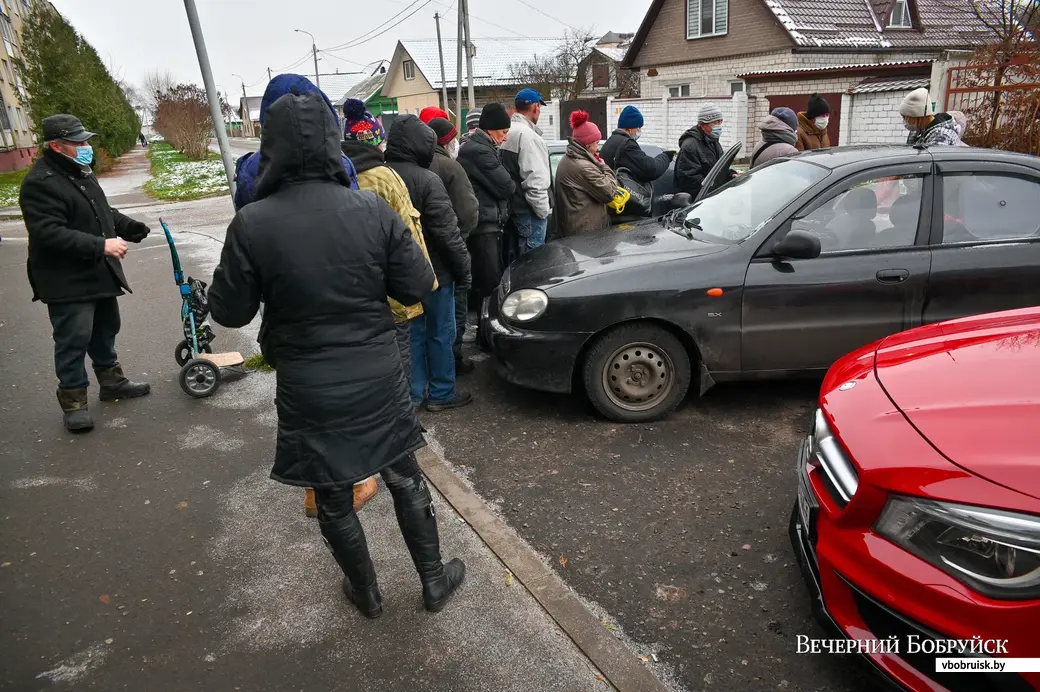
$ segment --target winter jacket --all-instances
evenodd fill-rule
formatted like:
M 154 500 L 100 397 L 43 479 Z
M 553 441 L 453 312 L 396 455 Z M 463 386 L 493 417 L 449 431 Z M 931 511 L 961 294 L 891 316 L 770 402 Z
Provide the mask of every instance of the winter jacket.
M 907 141 L 907 145 L 934 145 L 963 146 L 954 119 L 947 113 L 937 113 L 927 127 L 917 132 L 910 132 Z
M 672 158 L 669 153 L 663 152 L 655 157 L 647 155 L 632 136 L 623 130 L 617 129 L 611 135 L 600 150 L 600 156 L 615 173 L 620 167 L 628 170 L 636 181 L 645 184 L 654 182 L 666 173 Z
M 523 115 L 519 113 L 514 113 L 507 139 L 500 148 L 502 161 L 516 185 L 511 210 L 512 214 L 523 215 L 532 215 L 542 219 L 548 218 L 551 211 L 549 194 L 552 178 L 547 146 L 540 129 Z
M 331 102 L 311 81 L 302 75 L 292 74 L 283 74 L 275 77 L 268 85 L 262 98 L 259 120 L 263 128 L 269 106 L 282 96 L 289 93 L 318 93 L 337 121 L 338 117 Z M 235 172 L 236 190 L 233 201 L 236 209 L 240 209 L 255 199 L 255 188 L 261 162 L 261 152 L 252 152 L 237 159 Z M 343 165 L 352 182 L 352 188 L 357 189 L 355 169 L 350 160 L 344 155 Z
M 465 241 L 477 226 L 479 218 L 479 206 L 471 182 L 459 162 L 452 158 L 442 146 L 437 145 L 430 168 L 442 181 L 447 191 L 457 218 L 461 237 Z
M 723 155 L 724 151 L 718 139 L 709 136 L 698 125 L 691 128 L 681 136 L 679 142 L 680 150 L 677 156 L 674 171 L 674 184 L 675 192 L 688 192 L 695 200 L 700 191 L 703 180 Z M 729 178 L 736 174 L 732 171 L 729 171 Z M 720 185 L 727 180 L 719 180 Z
M 118 237 L 130 242 L 141 242 L 150 231 L 145 224 L 130 218 L 111 208 L 101 187 L 89 168 L 85 168 L 47 148 L 33 165 L 21 184 L 19 201 L 28 235 L 27 273 L 34 299 L 50 304 L 97 300 L 122 295 L 124 291 L 131 292 L 119 259 L 104 255 L 105 239 Z
M 566 152 L 557 169 L 555 183 L 556 208 L 555 212 L 557 227 L 562 237 L 582 234 L 605 229 L 612 225 L 606 204 L 612 201 L 618 188 L 616 177 L 607 164 L 592 154 L 583 146 L 571 139 Z
M 212 319 L 231 329 L 248 325 L 264 302 L 260 340 L 265 359 L 275 368 L 278 429 L 272 478 L 288 484 L 322 489 L 347 488 L 391 465 L 424 445 L 396 342 L 396 327 L 386 296 L 411 306 L 429 295 L 435 277 L 401 218 L 376 193 L 352 190 L 341 160 L 339 127 L 317 94 L 290 95 L 271 105 L 262 152 L 264 162 L 256 188 L 257 201 L 239 210 L 231 224 L 208 295 Z
M 773 115 L 768 115 L 759 126 L 762 136 L 762 140 L 752 153 L 750 164 L 752 168 L 758 167 L 774 159 L 798 153 L 796 145 L 798 135 L 789 125 Z
M 357 181 L 360 189 L 373 192 L 386 201 L 404 222 L 428 263 L 429 255 L 422 232 L 419 213 L 411 203 L 406 185 L 397 173 L 385 165 L 382 151 L 376 147 L 355 141 L 344 141 L 341 145 L 342 152 L 353 162 L 358 172 Z M 390 306 L 396 320 L 400 322 L 410 320 L 424 313 L 421 304 L 406 306 L 389 297 Z
M 812 119 L 809 119 L 805 112 L 799 112 L 798 119 L 797 141 L 796 146 L 799 151 L 813 150 L 823 148 L 827 148 L 831 146 L 827 131 L 818 129 Z
M 430 170 L 436 144 L 436 133 L 413 115 L 406 115 L 396 119 L 390 128 L 385 157 L 388 166 L 396 171 L 406 184 L 413 205 L 421 214 L 421 223 L 431 262 L 439 283 L 443 286 L 454 282 L 460 287 L 468 287 L 471 282 L 470 256 L 461 235 L 449 195 L 440 177 Z
M 500 231 L 507 221 L 509 214 L 509 204 L 516 187 L 515 183 L 503 164 L 499 155 L 498 147 L 485 131 L 479 129 L 472 132 L 466 145 L 460 148 L 458 161 L 465 171 L 470 180 L 479 205 L 479 221 L 474 233 L 487 233 Z

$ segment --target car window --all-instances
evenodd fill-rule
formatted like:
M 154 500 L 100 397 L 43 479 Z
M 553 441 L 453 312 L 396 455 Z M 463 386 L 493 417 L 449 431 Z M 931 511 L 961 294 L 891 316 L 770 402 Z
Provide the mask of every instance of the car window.
M 1040 184 L 1035 180 L 1007 175 L 969 174 L 947 174 L 943 180 L 944 218 L 943 243 L 1015 240 L 1040 236 Z
M 881 177 L 848 186 L 834 197 L 802 218 L 795 218 L 790 229 L 807 231 L 820 237 L 822 253 L 856 250 L 894 248 L 914 245 L 920 217 L 924 177 L 919 175 Z
M 553 179 L 555 179 L 557 169 L 560 162 L 565 155 L 565 153 L 551 153 L 550 156 L 550 160 L 551 174 Z
M 828 175 L 829 171 L 822 167 L 798 160 L 786 160 L 768 164 L 742 176 L 685 210 L 683 218 L 685 227 L 714 241 L 720 240 L 737 243 L 747 239 L 801 194 Z

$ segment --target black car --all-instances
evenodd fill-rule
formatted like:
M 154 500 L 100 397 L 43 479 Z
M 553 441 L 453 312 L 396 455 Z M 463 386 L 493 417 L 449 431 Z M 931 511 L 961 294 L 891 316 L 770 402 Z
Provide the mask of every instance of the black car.
M 519 259 L 505 274 L 497 292 L 482 305 L 481 324 L 499 371 L 510 383 L 561 394 L 582 387 L 601 414 L 621 422 L 653 421 L 665 416 L 682 401 L 693 379 L 700 394 L 717 382 L 823 372 L 841 355 L 881 337 L 922 324 L 974 314 L 1040 304 L 1040 158 L 992 150 L 952 147 L 850 147 L 806 152 L 771 162 L 716 189 L 715 182 L 736 156 L 739 145 L 732 148 L 705 181 L 704 190 L 694 204 L 646 221 L 553 242 Z

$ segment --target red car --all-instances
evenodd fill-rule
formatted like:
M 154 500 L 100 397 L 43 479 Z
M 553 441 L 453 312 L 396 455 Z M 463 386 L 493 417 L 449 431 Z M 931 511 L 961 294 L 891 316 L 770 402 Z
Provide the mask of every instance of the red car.
M 798 462 L 799 489 L 790 524 L 790 538 L 812 597 L 814 614 L 840 642 L 866 658 L 896 690 L 961 692 L 1040 690 L 1040 673 L 936 672 L 936 658 L 1040 658 L 1040 307 L 937 323 L 897 334 L 849 354 L 831 368 L 823 385 L 812 429 L 802 446 Z M 949 645 L 927 640 L 967 640 L 982 644 L 942 654 Z M 888 654 L 878 650 L 880 640 L 897 642 Z

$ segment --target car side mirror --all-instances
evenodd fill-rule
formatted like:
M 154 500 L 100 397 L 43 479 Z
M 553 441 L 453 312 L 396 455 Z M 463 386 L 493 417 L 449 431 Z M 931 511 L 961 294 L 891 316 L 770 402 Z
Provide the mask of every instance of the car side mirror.
M 822 250 L 821 241 L 817 235 L 802 230 L 791 230 L 774 247 L 773 253 L 777 258 L 794 259 L 813 259 L 820 256 Z
M 672 209 L 679 209 L 684 208 L 692 204 L 692 196 L 688 193 L 680 192 L 682 193 L 675 193 L 670 201 L 670 205 Z

